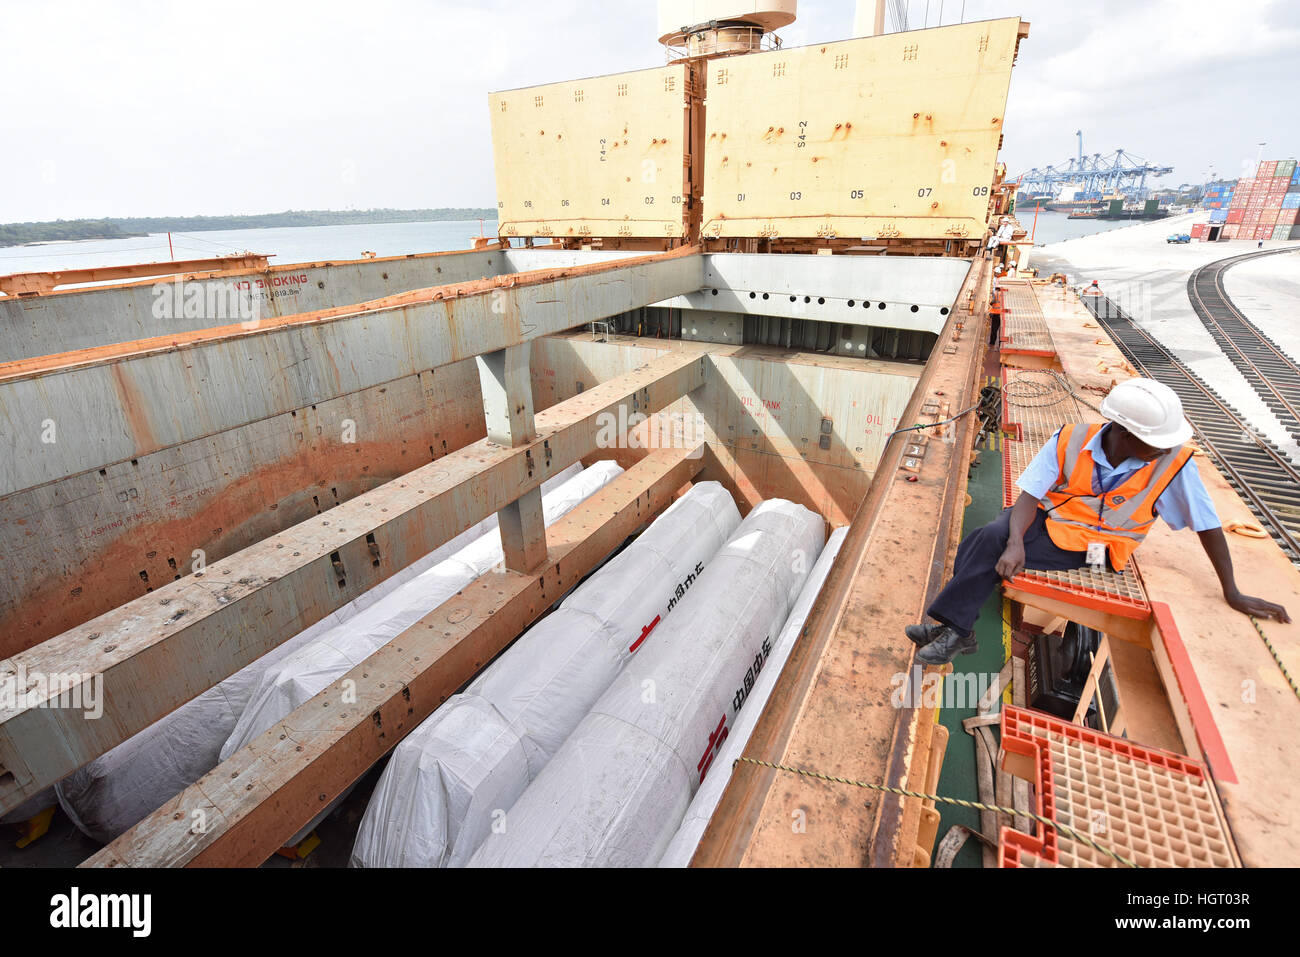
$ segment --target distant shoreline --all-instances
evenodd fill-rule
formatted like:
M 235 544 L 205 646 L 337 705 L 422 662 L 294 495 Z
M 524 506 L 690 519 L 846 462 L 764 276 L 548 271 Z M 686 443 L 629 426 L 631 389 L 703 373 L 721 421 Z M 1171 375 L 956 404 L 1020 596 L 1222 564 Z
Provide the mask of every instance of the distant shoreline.
M 273 228 L 347 225 L 380 225 L 394 223 L 467 221 L 495 218 L 497 210 L 485 208 L 439 208 L 405 210 L 383 209 L 335 211 L 329 210 L 296 211 L 240 216 L 117 218 L 0 224 L 0 247 L 71 241 L 139 238 L 153 234 Z
M 9 248 L 17 246 L 25 247 L 40 247 L 62 243 L 87 242 L 110 239 L 141 238 L 147 238 L 148 234 L 138 233 L 115 233 L 111 235 L 89 235 L 72 239 L 61 238 L 57 239 L 46 239 L 34 240 L 20 243 L 0 244 L 4 248 Z

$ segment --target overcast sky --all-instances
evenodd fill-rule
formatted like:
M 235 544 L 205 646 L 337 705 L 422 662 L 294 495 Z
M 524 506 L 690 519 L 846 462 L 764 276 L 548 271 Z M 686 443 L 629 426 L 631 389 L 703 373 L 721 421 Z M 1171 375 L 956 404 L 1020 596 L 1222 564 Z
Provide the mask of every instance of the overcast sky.
M 221 4 L 111 0 L 0 0 L 5 37 L 0 58 L 3 122 L 0 144 L 0 222 L 110 216 L 253 213 L 312 208 L 494 206 L 487 92 L 664 64 L 654 0 L 368 0 L 227 0 Z M 967 0 L 965 20 L 1019 15 L 1033 24 L 1013 75 L 1003 157 L 1012 171 L 1064 161 L 1076 153 L 1075 129 L 1083 128 L 1085 151 L 1108 153 L 1118 147 L 1176 169 L 1166 183 L 1202 182 L 1210 170 L 1235 178 L 1266 140 L 1266 159 L 1300 154 L 1300 122 L 1295 97 L 1300 41 L 1300 4 L 1291 0 Z M 850 37 L 856 0 L 799 0 L 799 21 L 781 32 L 787 47 Z M 910 0 L 911 27 L 949 23 L 962 17 L 962 0 Z

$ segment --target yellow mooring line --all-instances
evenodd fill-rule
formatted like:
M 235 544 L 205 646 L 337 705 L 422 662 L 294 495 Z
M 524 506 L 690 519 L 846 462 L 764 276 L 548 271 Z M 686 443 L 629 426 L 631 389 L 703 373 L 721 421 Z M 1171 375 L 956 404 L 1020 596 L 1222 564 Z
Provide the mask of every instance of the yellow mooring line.
M 776 764 L 747 757 L 740 757 L 733 765 L 743 762 L 835 783 L 953 805 L 965 808 L 1031 818 L 1046 826 L 1051 827 L 1069 838 L 1085 845 L 1129 867 L 1138 868 L 1138 864 L 1101 845 L 1070 827 L 1027 810 L 1018 810 L 961 799 L 925 794 L 915 791 L 831 776 L 815 771 Z
M 1276 649 L 1266 636 L 1259 622 L 1253 615 L 1249 617 L 1259 635 L 1270 652 L 1286 681 L 1298 698 L 1300 698 L 1300 690 L 1297 686 L 1296 682 L 1290 674 Z

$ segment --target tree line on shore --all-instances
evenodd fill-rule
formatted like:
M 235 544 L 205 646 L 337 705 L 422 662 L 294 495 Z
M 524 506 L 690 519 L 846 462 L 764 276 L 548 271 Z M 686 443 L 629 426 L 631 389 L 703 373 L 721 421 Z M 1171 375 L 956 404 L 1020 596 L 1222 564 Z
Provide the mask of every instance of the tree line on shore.
M 339 211 L 321 210 L 299 211 L 252 215 L 112 218 L 0 224 L 0 246 L 11 246 L 37 242 L 101 239 L 118 239 L 164 232 L 189 232 L 286 227 L 453 221 L 495 218 L 496 210 L 484 208 L 440 208 L 410 210 L 380 209 Z

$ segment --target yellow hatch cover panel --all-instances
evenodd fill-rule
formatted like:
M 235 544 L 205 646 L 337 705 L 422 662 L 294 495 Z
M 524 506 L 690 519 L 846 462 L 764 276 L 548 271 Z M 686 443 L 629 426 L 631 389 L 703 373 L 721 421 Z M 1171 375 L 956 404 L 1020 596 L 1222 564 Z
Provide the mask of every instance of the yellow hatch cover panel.
M 688 110 L 686 66 L 679 65 L 490 94 L 500 236 L 682 237 L 684 233 Z
M 985 230 L 1011 72 L 1022 22 L 1016 17 L 716 60 L 708 65 L 703 235 L 707 237 L 981 238 Z

